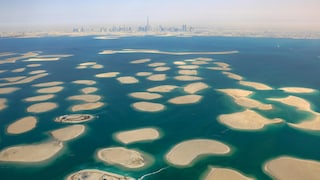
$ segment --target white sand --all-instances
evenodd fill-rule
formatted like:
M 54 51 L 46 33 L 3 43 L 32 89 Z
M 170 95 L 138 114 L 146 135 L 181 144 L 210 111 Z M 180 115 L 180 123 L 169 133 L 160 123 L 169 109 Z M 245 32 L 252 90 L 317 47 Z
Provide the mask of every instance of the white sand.
M 153 74 L 152 72 L 138 72 L 137 71 L 136 76 L 149 76 Z
M 79 95 L 71 96 L 66 99 L 70 100 L 74 100 L 88 102 L 88 103 L 91 102 L 96 102 L 102 99 L 102 97 L 98 95 L 88 94 L 84 95 Z
M 280 102 L 286 105 L 292 106 L 300 110 L 304 111 L 313 112 L 310 102 L 304 99 L 299 97 L 293 96 L 289 95 L 291 96 L 289 96 L 285 98 L 268 98 L 268 100 L 279 102 Z
M 36 113 L 41 113 L 50 111 L 57 108 L 59 106 L 55 103 L 51 102 L 42 102 L 44 103 L 40 103 L 34 104 L 32 105 L 27 108 L 27 112 Z
M 160 134 L 157 129 L 153 128 L 141 128 L 143 129 L 139 129 L 133 130 L 125 131 L 117 133 L 114 135 L 115 139 L 119 141 L 124 144 L 129 144 L 144 141 L 152 141 L 160 138 Z
M 183 75 L 181 76 L 175 76 L 174 79 L 181 81 L 193 81 L 202 80 L 202 78 L 197 76 L 193 76 Z
M 104 103 L 100 102 L 94 102 L 92 103 L 87 103 L 75 105 L 71 107 L 71 111 L 75 112 L 78 111 L 93 110 L 101 108 L 103 105 L 104 107 Z
M 317 91 L 317 90 L 309 88 L 299 87 L 282 87 L 284 88 L 279 88 L 279 89 L 289 93 L 313 93 Z
M 148 64 L 149 67 L 155 67 L 167 65 L 165 64 L 167 63 L 157 62 L 155 63 Z
M 90 86 L 96 84 L 96 81 L 90 80 L 74 80 L 76 81 L 72 81 L 72 83 L 77 84 L 89 85 Z
M 139 152 L 135 150 L 132 150 L 121 147 L 111 147 L 113 148 L 108 148 L 102 149 L 97 152 L 97 157 L 101 160 L 109 164 L 112 164 L 119 165 L 126 168 L 132 169 L 141 168 L 146 165 L 145 159 L 142 153 Z
M 37 123 L 37 119 L 36 118 L 32 116 L 27 116 L 29 117 L 26 117 L 19 119 L 16 121 L 12 123 L 8 126 L 7 131 L 10 134 L 19 134 L 27 132 L 35 128 Z
M 24 99 L 24 101 L 29 102 L 35 102 L 42 101 L 46 101 L 55 97 L 55 95 L 53 94 L 49 94 L 45 95 L 42 95 L 30 97 Z
M 82 66 L 78 65 L 77 67 L 76 65 L 76 69 L 87 69 L 88 67 L 86 66 Z
M 202 96 L 198 95 L 186 95 L 182 96 L 179 96 L 168 100 L 169 103 L 176 104 L 189 104 L 198 103 L 202 98 Z
M 185 75 L 197 75 L 198 73 L 198 71 L 196 70 L 180 70 L 179 69 L 178 74 Z
M 196 58 L 196 60 L 203 61 L 213 61 L 213 59 L 211 58 L 203 57 L 200 57 Z
M 253 92 L 248 90 L 238 89 L 218 89 L 216 90 L 224 93 L 230 96 L 237 97 L 247 97 L 253 94 Z
M 178 66 L 178 68 L 183 69 L 197 69 L 200 67 L 197 65 L 180 65 L 182 66 Z
M 161 111 L 165 109 L 165 106 L 161 104 L 157 103 L 147 102 L 135 102 L 137 103 L 133 103 L 132 105 L 134 108 L 135 109 L 139 111 L 148 112 L 157 112 Z
M 18 90 L 20 90 L 20 88 L 13 87 L 9 87 L 7 88 L 0 88 L 0 94 L 9 94 L 14 92 Z
M 320 179 L 320 162 L 318 161 L 302 159 L 286 156 L 283 156 L 276 158 L 269 161 L 265 164 L 264 169 L 271 176 L 276 179 L 300 180 L 316 180 Z
M 26 62 L 35 62 L 50 61 L 57 61 L 61 59 L 58 57 L 49 57 L 43 58 L 39 57 L 41 58 L 35 57 L 37 58 L 30 58 L 27 60 L 23 60 Z
M 28 64 L 27 67 L 40 67 L 42 65 L 40 64 Z
M 162 67 L 157 67 L 152 70 L 156 71 L 161 72 L 163 71 L 167 71 L 171 69 L 170 67 L 160 66 Z
M 120 73 L 121 72 L 108 72 L 106 73 L 96 74 L 95 77 L 102 78 L 110 78 L 118 76 Z
M 61 86 L 52 86 L 54 87 L 42 88 L 37 90 L 38 93 L 56 93 L 60 92 L 65 88 Z
M 129 63 L 136 64 L 137 64 L 149 62 L 152 60 L 148 58 L 146 59 L 144 59 L 134 60 Z
M 252 178 L 250 178 L 244 175 L 238 171 L 232 169 L 224 168 L 211 167 L 205 177 L 204 180 L 255 180 Z
M 26 68 L 18 68 L 13 70 L 10 72 L 17 73 L 22 72 L 26 70 Z
M 104 67 L 104 66 L 100 64 L 97 64 L 90 67 L 93 69 L 103 69 Z
M 225 144 L 218 141 L 206 139 L 191 139 L 193 140 L 188 140 L 180 143 L 176 145 L 167 153 L 165 157 L 168 162 L 174 165 L 179 166 L 191 166 L 193 161 L 194 162 L 199 156 L 208 155 L 222 155 L 226 154 L 230 152 L 230 147 L 229 147 Z
M 239 81 L 239 85 L 240 83 L 241 85 L 251 87 L 257 90 L 272 90 L 273 88 L 265 84 L 257 82 L 241 81 Z
M 0 110 L 2 110 L 6 108 L 7 107 L 6 102 L 7 104 L 7 99 L 4 98 L 0 98 Z
M 136 180 L 133 178 L 129 177 L 125 176 L 127 177 L 118 174 L 112 173 L 105 171 L 98 170 L 94 169 L 86 169 L 84 170 L 83 170 L 73 173 L 66 178 L 66 180 L 83 180 L 83 177 L 85 177 L 85 180 Z
M 307 119 L 302 122 L 296 124 L 292 123 L 288 123 L 289 126 L 300 129 L 304 130 L 319 131 L 320 131 L 320 114 L 318 113 L 314 113 L 313 117 L 311 119 Z
M 152 81 L 162 81 L 166 80 L 166 74 L 155 74 L 153 75 L 152 75 L 146 78 L 149 80 Z
M 163 93 L 170 92 L 175 89 L 179 87 L 178 86 L 172 85 L 160 85 L 162 86 L 158 86 L 151 88 L 147 89 L 148 92 L 161 92 Z
M 162 97 L 162 95 L 156 93 L 142 92 L 132 92 L 134 93 L 130 93 L 129 96 L 140 99 L 149 100 L 158 99 Z
M 80 63 L 79 66 L 90 66 L 98 64 L 95 62 L 83 62 L 85 63 Z
M 240 130 L 256 130 L 263 129 L 265 125 L 281 123 L 283 122 L 283 120 L 279 118 L 271 119 L 264 117 L 256 112 L 252 110 L 247 109 L 243 111 L 230 114 L 220 115 L 218 118 L 219 122 L 220 122 L 233 129 Z
M 124 77 L 120 77 L 116 79 L 122 84 L 134 84 L 139 82 L 139 80 L 132 76 L 122 76 Z
M 205 89 L 209 88 L 210 87 L 206 84 L 202 82 L 195 82 L 197 83 L 192 83 L 187 85 L 187 86 L 184 87 L 184 91 L 187 93 L 192 94 L 194 94 Z
M 79 136 L 85 132 L 86 127 L 83 125 L 72 125 L 64 128 L 59 129 L 52 131 L 51 130 L 51 135 L 56 139 L 60 141 L 66 141 L 77 138 Z
M 59 81 L 51 81 L 53 82 L 49 82 L 37 84 L 32 85 L 32 86 L 37 87 L 42 87 L 57 86 L 63 84 L 63 82 Z
M 98 89 L 99 88 L 93 87 L 87 87 L 82 89 L 81 88 L 81 92 L 85 94 L 88 94 L 96 92 Z
M 13 82 L 21 80 L 27 77 L 25 76 L 17 76 L 15 77 L 11 77 L 1 78 L 0 80 L 4 80 L 9 82 Z
M 0 161 L 7 162 L 11 162 L 30 163 L 41 162 L 49 159 L 55 156 L 58 152 L 62 150 L 63 146 L 63 142 L 51 141 L 50 142 L 40 143 L 41 144 L 23 145 L 13 146 L 2 150 L 1 152 L 0 150 Z
M 186 65 L 186 62 L 180 61 L 175 61 L 174 64 L 177 65 Z
M 228 75 L 226 76 L 232 79 L 239 80 L 239 81 L 243 80 L 243 77 L 234 73 L 228 72 L 221 72 L 226 75 Z
M 48 71 L 44 70 L 35 70 L 28 73 L 28 74 L 32 75 L 37 74 L 45 73 Z

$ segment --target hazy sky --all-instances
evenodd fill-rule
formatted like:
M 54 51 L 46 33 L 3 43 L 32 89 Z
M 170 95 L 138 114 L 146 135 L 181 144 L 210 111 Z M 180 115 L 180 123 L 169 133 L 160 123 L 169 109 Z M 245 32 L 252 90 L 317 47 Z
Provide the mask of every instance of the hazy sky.
M 263 27 L 286 27 L 310 29 L 320 31 L 320 0 L 0 0 L 0 28 L 19 26 L 30 26 L 67 25 L 84 25 L 103 24 L 107 25 L 114 24 L 145 24 L 147 16 L 149 17 L 151 25 L 166 24 L 182 24 L 212 26 L 217 25 L 238 26 L 236 25 Z

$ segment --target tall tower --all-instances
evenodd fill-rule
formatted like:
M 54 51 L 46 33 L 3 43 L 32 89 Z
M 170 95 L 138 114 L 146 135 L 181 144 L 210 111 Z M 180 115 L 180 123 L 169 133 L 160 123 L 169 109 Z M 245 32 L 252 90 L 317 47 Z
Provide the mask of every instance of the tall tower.
M 147 22 L 145 30 L 148 31 L 150 30 L 149 17 L 147 15 Z

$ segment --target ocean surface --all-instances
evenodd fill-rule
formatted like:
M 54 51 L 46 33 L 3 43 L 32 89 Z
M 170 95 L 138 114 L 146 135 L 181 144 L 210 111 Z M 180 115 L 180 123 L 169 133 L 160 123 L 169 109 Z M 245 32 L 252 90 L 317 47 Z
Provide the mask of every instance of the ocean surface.
M 48 161 L 41 163 L 12 163 L 0 162 L 0 180 L 34 179 L 63 179 L 73 172 L 84 169 L 99 169 L 133 177 L 137 179 L 147 174 L 153 173 L 143 179 L 161 180 L 179 179 L 190 180 L 201 179 L 209 167 L 221 167 L 234 169 L 256 179 L 273 179 L 262 170 L 266 161 L 284 155 L 320 161 L 320 133 L 292 128 L 285 123 L 269 125 L 260 130 L 252 131 L 233 130 L 218 122 L 217 116 L 243 110 L 243 108 L 233 103 L 233 99 L 215 90 L 223 88 L 238 88 L 255 91 L 254 98 L 262 102 L 274 104 L 276 108 L 270 111 L 255 110 L 268 118 L 278 117 L 292 123 L 302 122 L 307 115 L 285 105 L 266 100 L 271 97 L 285 97 L 290 94 L 276 89 L 291 86 L 306 87 L 320 90 L 320 40 L 279 39 L 269 38 L 205 37 L 124 37 L 116 39 L 98 40 L 91 36 L 85 37 L 51 37 L 18 39 L 0 38 L 0 52 L 11 52 L 21 54 L 33 51 L 41 52 L 40 55 L 64 54 L 72 54 L 73 56 L 62 58 L 58 61 L 28 62 L 19 59 L 16 63 L 0 64 L 0 70 L 9 70 L 0 74 L 0 78 L 28 75 L 28 71 L 45 70 L 50 74 L 30 83 L 12 86 L 23 88 L 10 94 L 0 94 L 0 98 L 8 98 L 7 107 L 0 111 L 0 150 L 16 145 L 38 143 L 50 138 L 49 131 L 68 126 L 54 121 L 57 116 L 71 114 L 70 107 L 77 102 L 66 100 L 69 96 L 80 94 L 80 89 L 89 86 L 71 83 L 80 79 L 93 80 L 98 82 L 91 86 L 99 89 L 95 94 L 102 96 L 105 106 L 98 109 L 79 112 L 95 115 L 97 119 L 84 123 L 88 129 L 83 135 L 66 143 L 63 151 Z M 218 62 L 229 63 L 232 72 L 243 76 L 245 80 L 263 83 L 275 88 L 268 91 L 258 91 L 248 87 L 239 85 L 237 81 L 229 78 L 217 70 L 212 70 L 205 68 L 214 64 L 200 65 L 198 77 L 203 77 L 202 81 L 211 87 L 196 94 L 204 96 L 198 104 L 176 105 L 168 103 L 168 99 L 185 94 L 180 88 L 168 93 L 163 93 L 163 98 L 150 101 L 164 104 L 167 108 L 161 112 L 149 113 L 135 110 L 131 105 L 140 100 L 127 96 L 131 92 L 144 91 L 149 88 L 161 85 L 176 85 L 182 87 L 192 82 L 175 80 L 178 69 L 172 62 L 183 60 L 204 57 L 215 59 L 209 63 Z M 202 156 L 189 167 L 176 167 L 165 161 L 165 154 L 175 145 L 183 141 L 197 138 L 212 139 L 228 144 L 233 152 L 227 155 L 210 155 Z M 137 149 L 152 155 L 155 161 L 152 165 L 144 169 L 132 170 L 104 163 L 96 158 L 97 149 L 116 146 Z M 48 112 L 36 114 L 26 112 L 27 107 L 34 103 L 22 101 L 25 97 L 37 96 L 35 84 L 50 81 L 63 81 L 63 90 L 57 93 L 55 98 L 49 101 L 58 103 L 58 108 Z M 154 127 L 160 129 L 162 134 L 160 139 L 149 142 L 142 142 L 124 145 L 114 140 L 113 133 L 144 127 Z M 190 55 L 178 55 L 146 53 L 133 53 L 97 54 L 104 50 L 121 50 L 124 49 L 148 49 L 172 52 L 182 52 L 239 51 L 239 53 L 219 55 L 196 54 Z M 10 135 L 5 131 L 9 124 L 28 115 L 35 115 L 39 119 L 36 128 L 20 135 Z M 146 64 L 163 61 L 171 69 L 160 73 L 165 73 L 168 78 L 164 81 L 155 82 L 134 75 L 138 72 L 145 71 L 157 73 Z M 95 74 L 120 71 L 120 76 L 135 76 L 140 82 L 135 84 L 121 84 L 114 78 L 96 78 Z M 316 92 L 311 94 L 294 94 L 311 102 L 315 111 L 320 112 L 320 93 Z M 77 69 L 78 64 L 85 62 L 95 62 L 104 66 L 102 69 Z M 42 65 L 38 67 L 28 67 L 24 72 L 16 73 L 9 71 L 36 63 Z M 139 64 L 130 64 L 131 60 L 150 58 L 152 62 Z M 8 57 L 0 57 L 1 61 Z

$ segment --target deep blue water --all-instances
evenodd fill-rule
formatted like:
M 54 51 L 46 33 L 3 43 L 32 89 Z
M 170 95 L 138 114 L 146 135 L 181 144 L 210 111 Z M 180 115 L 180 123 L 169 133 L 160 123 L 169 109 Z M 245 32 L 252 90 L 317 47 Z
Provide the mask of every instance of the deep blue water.
M 47 77 L 39 79 L 31 83 L 17 86 L 24 89 L 8 95 L 0 95 L 0 97 L 9 99 L 8 107 L 0 112 L 0 149 L 19 144 L 24 144 L 40 142 L 50 138 L 48 131 L 67 126 L 53 121 L 56 116 L 71 113 L 69 107 L 75 103 L 65 99 L 71 95 L 80 94 L 79 89 L 87 86 L 72 84 L 72 80 L 83 79 L 95 80 L 98 84 L 92 85 L 100 89 L 95 94 L 103 96 L 106 106 L 100 109 L 84 112 L 99 115 L 96 120 L 85 123 L 89 130 L 83 136 L 66 143 L 64 151 L 48 163 L 36 164 L 14 164 L 0 163 L 0 179 L 62 179 L 72 172 L 87 168 L 96 168 L 128 175 L 136 178 L 164 167 L 170 168 L 145 179 L 199 179 L 209 166 L 232 168 L 240 171 L 257 179 L 272 179 L 262 171 L 263 164 L 268 160 L 281 155 L 289 155 L 307 159 L 320 160 L 320 136 L 316 133 L 310 133 L 291 128 L 285 124 L 268 126 L 260 131 L 235 131 L 219 123 L 216 119 L 219 115 L 238 111 L 242 108 L 234 104 L 230 99 L 213 89 L 226 88 L 235 88 L 252 89 L 238 85 L 236 81 L 228 78 L 219 71 L 208 70 L 203 65 L 199 70 L 199 74 L 211 88 L 198 93 L 204 97 L 200 103 L 189 105 L 174 105 L 167 103 L 168 99 L 184 94 L 181 89 L 165 94 L 163 98 L 153 101 L 166 105 L 166 110 L 158 113 L 145 113 L 134 110 L 130 105 L 138 100 L 128 97 L 129 92 L 144 91 L 148 88 L 165 84 L 171 84 L 183 86 L 191 82 L 183 82 L 172 79 L 178 73 L 172 62 L 199 57 L 209 57 L 221 62 L 230 63 L 233 72 L 245 77 L 249 81 L 261 82 L 276 88 L 287 86 L 295 86 L 308 87 L 320 90 L 320 80 L 318 76 L 320 67 L 320 40 L 307 40 L 260 38 L 202 37 L 181 38 L 177 37 L 128 37 L 112 40 L 95 40 L 89 37 L 55 37 L 20 39 L 0 38 L 0 52 L 6 52 L 25 53 L 31 51 L 42 51 L 42 55 L 51 54 L 73 54 L 74 56 L 51 62 L 41 62 L 42 66 L 34 68 L 27 68 L 26 72 L 18 73 L 6 72 L 0 74 L 0 78 L 23 75 L 32 70 L 45 69 L 51 74 Z M 112 138 L 113 134 L 120 131 L 135 129 L 143 127 L 156 127 L 162 130 L 163 136 L 158 141 L 130 144 L 125 147 L 138 149 L 153 155 L 156 162 L 149 168 L 135 171 L 126 170 L 97 161 L 95 157 L 96 151 L 101 148 L 116 146 L 123 146 Z M 8 125 L 15 120 L 31 114 L 26 112 L 26 108 L 32 103 L 22 102 L 23 98 L 36 95 L 36 88 L 30 85 L 49 81 L 63 81 L 65 89 L 56 96 L 52 101 L 58 103 L 59 107 L 52 111 L 35 115 L 39 120 L 36 129 L 20 135 L 8 135 L 5 130 Z M 191 167 L 179 168 L 169 165 L 164 158 L 165 154 L 177 143 L 194 138 L 205 138 L 218 140 L 232 146 L 232 154 L 225 156 L 205 156 L 196 161 Z M 163 82 L 151 82 L 142 77 L 138 77 L 139 84 L 123 85 L 113 78 L 107 79 L 98 79 L 93 76 L 99 73 L 117 71 L 121 72 L 121 76 L 132 75 L 140 71 L 153 71 L 146 64 L 130 65 L 130 61 L 149 57 L 154 62 L 166 62 L 172 69 L 166 72 L 168 79 Z M 140 53 L 101 55 L 97 54 L 105 49 L 120 50 L 125 48 L 144 49 L 154 49 L 164 51 L 223 51 L 238 50 L 239 54 L 219 55 L 186 55 L 182 56 Z M 305 115 L 276 102 L 277 109 L 270 112 L 258 111 L 268 117 L 282 117 L 288 122 L 299 122 Z M 278 91 L 258 91 L 254 97 L 268 104 L 267 97 L 285 97 L 285 93 Z M 299 95 L 312 103 L 316 111 L 320 111 L 320 99 L 319 93 Z M 93 61 L 103 65 L 104 69 L 75 69 L 78 63 Z M 0 70 L 10 70 L 23 67 L 28 63 L 22 61 L 12 64 L 0 64 Z

